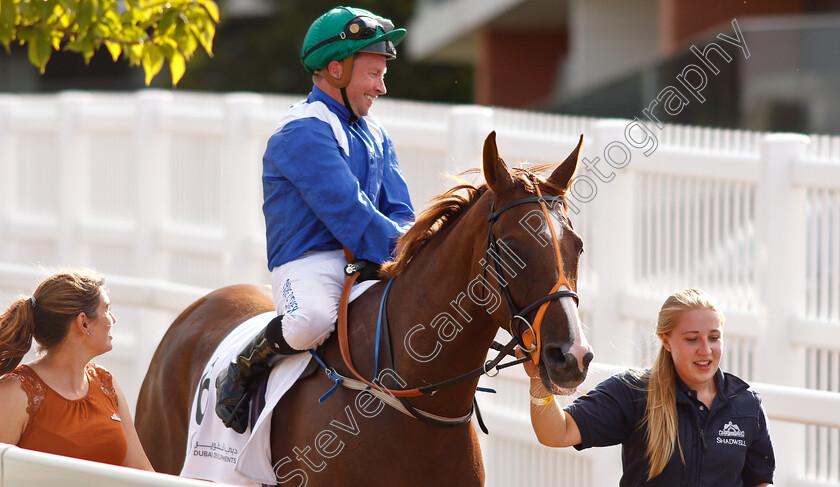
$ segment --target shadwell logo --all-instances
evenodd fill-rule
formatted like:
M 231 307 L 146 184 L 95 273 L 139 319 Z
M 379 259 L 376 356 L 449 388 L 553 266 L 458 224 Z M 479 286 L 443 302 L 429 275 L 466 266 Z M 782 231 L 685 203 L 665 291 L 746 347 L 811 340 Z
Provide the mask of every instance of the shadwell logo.
M 722 430 L 719 430 L 719 436 L 734 437 L 745 437 L 745 432 L 740 429 L 738 425 L 731 421 L 725 425 Z
M 719 431 L 719 435 L 716 439 L 717 444 L 725 444 L 746 447 L 746 443 L 744 439 L 745 435 L 745 432 L 741 430 L 739 426 L 730 421 Z

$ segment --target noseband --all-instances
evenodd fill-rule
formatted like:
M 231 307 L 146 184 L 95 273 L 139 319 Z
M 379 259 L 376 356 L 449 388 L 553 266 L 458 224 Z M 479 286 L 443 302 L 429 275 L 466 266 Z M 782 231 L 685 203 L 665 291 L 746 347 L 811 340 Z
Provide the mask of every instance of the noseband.
M 533 175 L 529 175 L 535 187 L 538 196 L 519 199 L 507 204 L 496 210 L 491 206 L 487 244 L 487 253 L 497 276 L 502 276 L 501 254 L 497 243 L 493 235 L 493 226 L 500 215 L 511 208 L 524 204 L 539 203 L 547 225 L 550 229 L 557 267 L 558 275 L 558 280 L 546 296 L 540 298 L 520 309 L 515 305 L 509 291 L 507 283 L 502 277 L 498 279 L 500 290 L 505 299 L 509 313 L 509 331 L 524 352 L 528 353 L 535 364 L 539 364 L 541 348 L 540 329 L 547 308 L 551 301 L 565 297 L 571 297 L 579 306 L 579 297 L 572 289 L 565 277 L 563 270 L 563 263 L 558 241 L 545 200 L 541 193 Z M 537 312 L 532 325 L 525 316 L 538 308 Z M 563 201 L 562 196 L 558 196 L 554 198 Z M 526 328 L 522 331 L 523 322 Z

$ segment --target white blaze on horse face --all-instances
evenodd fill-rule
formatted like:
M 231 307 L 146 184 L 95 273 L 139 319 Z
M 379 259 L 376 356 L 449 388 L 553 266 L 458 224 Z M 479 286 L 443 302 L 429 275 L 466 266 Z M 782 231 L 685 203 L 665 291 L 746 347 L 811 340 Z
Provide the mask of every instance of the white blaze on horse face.
M 573 341 L 568 352 L 572 354 L 575 358 L 580 371 L 584 372 L 586 368 L 584 358 L 587 354 L 591 353 L 591 348 L 583 331 L 583 326 L 580 317 L 577 304 L 572 297 L 566 296 L 558 299 L 567 318 Z M 565 224 L 557 218 L 552 215 L 552 223 L 554 227 L 558 242 L 562 242 Z M 572 291 L 569 287 L 565 285 L 561 285 L 559 289 Z
M 567 318 L 569 324 L 570 332 L 573 336 L 573 342 L 569 351 L 576 359 L 580 372 L 585 372 L 585 365 L 584 357 L 592 352 L 591 348 L 585 335 L 583 329 L 583 325 L 578 310 L 577 304 L 573 298 L 568 296 L 559 298 L 559 301 Z M 558 244 L 562 242 L 566 228 L 565 221 L 554 212 L 550 212 L 551 222 Z M 549 240 L 551 239 L 551 230 L 545 225 L 545 231 Z M 561 285 L 559 289 L 571 291 L 569 287 L 565 285 Z
M 562 242 L 567 228 L 562 216 L 553 210 L 549 212 L 551 228 L 546 224 L 544 211 L 540 208 L 530 211 L 520 219 L 520 223 L 537 242 L 544 248 L 554 254 L 554 242 L 552 236 L 552 229 L 558 245 Z M 591 353 L 591 348 L 585 336 L 579 314 L 577 304 L 573 298 L 566 296 L 557 300 L 562 307 L 568 322 L 573 341 L 568 352 L 574 356 L 581 372 L 585 372 L 585 356 Z M 567 285 L 561 285 L 559 289 L 572 291 Z M 563 272 L 562 264 L 558 264 L 555 259 L 555 264 L 560 267 L 559 272 Z
M 584 357 L 593 352 L 584 333 L 583 325 L 578 312 L 578 308 L 573 298 L 569 297 L 564 297 L 559 299 L 561 305 L 568 320 L 571 334 L 573 334 L 573 342 L 568 352 L 574 356 L 577 361 L 578 367 L 581 372 L 585 372 Z M 564 285 L 559 288 L 568 290 L 567 286 Z
M 565 226 L 565 222 L 553 212 L 550 212 L 551 222 L 558 244 L 562 241 L 564 233 Z M 548 237 L 551 237 L 549 228 L 545 230 L 549 233 Z
M 545 217 L 545 213 L 541 207 L 530 211 L 520 219 L 519 224 L 544 248 L 548 248 L 553 252 L 554 243 L 552 239 L 552 235 L 551 228 L 546 224 Z M 558 243 L 562 241 L 565 224 L 555 212 L 549 212 L 553 229 Z

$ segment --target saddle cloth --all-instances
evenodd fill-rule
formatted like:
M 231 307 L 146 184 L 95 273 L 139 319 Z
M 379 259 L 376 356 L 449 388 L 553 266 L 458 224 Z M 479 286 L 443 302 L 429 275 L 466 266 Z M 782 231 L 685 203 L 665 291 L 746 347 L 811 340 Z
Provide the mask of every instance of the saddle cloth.
M 215 412 L 216 396 L 215 382 L 217 377 L 246 345 L 278 314 L 274 310 L 254 317 L 237 326 L 219 345 L 206 365 L 192 402 L 189 419 L 188 438 L 185 460 L 180 476 L 244 486 L 276 485 L 277 481 L 271 461 L 270 441 L 271 417 L 275 406 L 297 380 L 311 360 L 311 354 L 307 352 L 285 357 L 276 364 L 271 371 L 266 385 L 265 406 L 251 429 L 242 434 L 225 427 Z M 354 286 L 350 298 L 351 302 L 377 281 L 366 281 Z M 313 399 L 313 407 L 317 407 L 317 399 Z

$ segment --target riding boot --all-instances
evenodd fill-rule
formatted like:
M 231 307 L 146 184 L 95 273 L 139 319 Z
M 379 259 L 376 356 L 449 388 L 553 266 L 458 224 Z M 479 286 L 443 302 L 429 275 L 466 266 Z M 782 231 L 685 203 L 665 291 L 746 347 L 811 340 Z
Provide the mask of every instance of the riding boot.
M 254 386 L 259 378 L 270 370 L 271 366 L 269 362 L 277 355 L 291 355 L 299 352 L 288 345 L 283 338 L 281 325 L 282 315 L 274 319 L 250 342 L 243 349 L 220 374 L 216 380 L 217 403 L 215 409 L 216 413 L 225 425 L 238 433 L 244 433 L 248 425 L 250 395 Z

